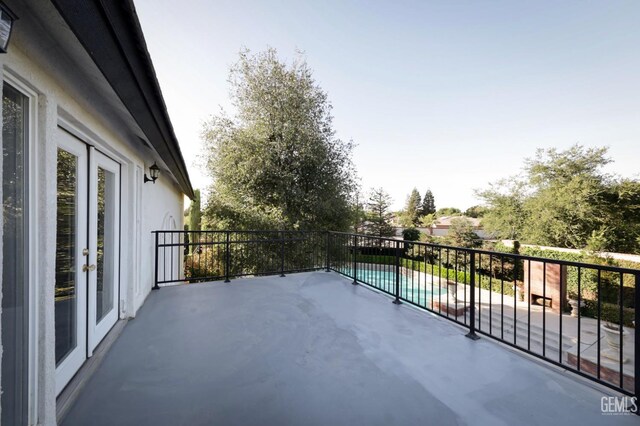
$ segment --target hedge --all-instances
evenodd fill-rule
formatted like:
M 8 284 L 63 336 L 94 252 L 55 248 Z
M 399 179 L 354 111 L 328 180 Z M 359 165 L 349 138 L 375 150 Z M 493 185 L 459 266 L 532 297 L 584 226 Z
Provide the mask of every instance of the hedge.
M 409 269 L 423 272 L 465 284 L 470 284 L 470 274 L 464 270 L 457 270 L 422 261 L 418 261 L 402 257 L 400 261 L 400 266 Z M 605 273 L 601 273 L 601 291 L 603 299 L 601 303 L 601 320 L 613 323 L 619 323 L 619 309 L 618 298 L 619 286 L 611 286 L 611 277 Z M 581 308 L 581 314 L 587 317 L 597 318 L 597 301 L 584 296 L 591 291 L 589 285 L 597 284 L 597 279 L 590 275 L 590 270 L 586 270 L 581 273 L 581 290 L 583 294 L 583 301 L 585 305 Z M 506 295 L 514 296 L 513 281 L 496 279 L 479 273 L 476 280 L 476 286 L 499 293 L 503 291 Z M 634 289 L 625 286 L 623 296 L 623 325 L 631 327 L 635 316 L 635 310 L 633 304 L 633 297 Z M 542 250 L 536 251 L 527 249 L 525 255 L 555 259 L 585 262 L 584 258 L 574 253 L 552 252 L 548 250 Z M 363 263 L 395 265 L 395 257 L 384 255 L 357 255 L 357 261 Z M 569 267 L 567 273 L 567 282 L 568 290 L 577 289 L 577 268 Z M 598 295 L 596 290 L 591 296 Z M 570 255 L 560 259 L 561 255 Z
M 456 270 L 452 268 L 448 268 L 422 261 L 418 261 L 401 257 L 399 266 L 412 270 L 423 272 L 446 279 L 469 285 L 471 280 L 470 273 L 464 270 Z M 476 279 L 476 285 L 481 288 L 501 293 L 502 291 L 505 295 L 514 296 L 513 281 L 503 281 L 483 275 L 477 274 Z M 363 263 L 395 265 L 395 257 L 382 255 L 357 255 L 357 261 Z

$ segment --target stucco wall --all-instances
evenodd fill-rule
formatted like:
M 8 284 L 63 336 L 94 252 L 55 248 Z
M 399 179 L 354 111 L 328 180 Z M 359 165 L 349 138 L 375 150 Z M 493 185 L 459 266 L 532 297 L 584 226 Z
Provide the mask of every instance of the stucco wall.
M 143 192 L 142 203 L 144 207 L 143 211 L 142 232 L 145 237 L 143 241 L 140 288 L 136 295 L 136 310 L 142 304 L 154 283 L 155 265 L 155 240 L 151 232 L 157 230 L 170 230 L 172 225 L 178 230 L 182 230 L 184 226 L 184 199 L 183 195 L 170 190 L 160 177 L 155 185 L 148 184 L 149 188 Z
M 30 154 L 37 158 L 37 178 L 30 183 L 30 191 L 35 192 L 35 220 L 29 224 L 30 232 L 37 236 L 37 250 L 30 262 L 34 267 L 35 275 L 30 283 L 35 302 L 30 308 L 34 330 L 33 336 L 34 366 L 30 371 L 36 374 L 33 381 L 31 402 L 33 414 L 41 424 L 56 424 L 54 296 L 56 227 L 56 171 L 58 126 L 63 126 L 79 138 L 93 145 L 121 163 L 121 237 L 120 317 L 131 317 L 142 304 L 152 285 L 153 245 L 152 230 L 159 229 L 165 216 L 172 216 L 180 230 L 183 225 L 183 195 L 168 172 L 164 171 L 156 183 L 142 184 L 142 176 L 150 164 L 151 153 L 122 126 L 122 122 L 102 113 L 108 108 L 87 86 L 88 82 L 78 79 L 78 85 L 55 78 L 50 70 L 62 66 L 54 50 L 49 56 L 31 49 L 26 36 L 13 38 L 9 53 L 3 56 L 3 70 L 37 93 L 37 113 L 36 150 Z

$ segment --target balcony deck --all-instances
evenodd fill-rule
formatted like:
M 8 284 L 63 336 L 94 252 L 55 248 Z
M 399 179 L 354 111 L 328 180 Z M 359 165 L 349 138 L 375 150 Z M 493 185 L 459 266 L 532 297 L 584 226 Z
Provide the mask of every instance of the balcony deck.
M 167 287 L 151 294 L 135 319 L 129 322 L 63 421 L 63 425 L 173 425 L 378 424 L 382 425 L 449 424 L 637 424 L 637 416 L 607 416 L 601 414 L 601 397 L 615 392 L 597 388 L 568 373 L 533 360 L 486 338 L 474 341 L 464 337 L 466 330 L 446 320 L 408 306 L 392 304 L 390 298 L 361 285 L 355 286 L 337 273 L 313 272 L 286 276 L 234 279 L 229 285 L 221 282 Z

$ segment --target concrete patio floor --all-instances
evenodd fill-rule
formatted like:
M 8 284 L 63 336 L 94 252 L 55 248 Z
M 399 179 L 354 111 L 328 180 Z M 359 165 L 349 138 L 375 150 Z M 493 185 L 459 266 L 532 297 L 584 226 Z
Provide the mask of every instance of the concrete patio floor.
M 616 393 L 590 385 L 568 373 L 546 366 L 484 337 L 475 342 L 465 337 L 466 330 L 448 321 L 406 305 L 393 305 L 388 298 L 335 273 L 315 272 L 278 277 L 243 278 L 227 284 L 221 282 L 167 287 L 151 294 L 135 319 L 129 322 L 61 424 L 68 425 L 304 425 L 531 424 L 638 424 L 637 415 L 608 416 L 601 414 L 601 398 Z

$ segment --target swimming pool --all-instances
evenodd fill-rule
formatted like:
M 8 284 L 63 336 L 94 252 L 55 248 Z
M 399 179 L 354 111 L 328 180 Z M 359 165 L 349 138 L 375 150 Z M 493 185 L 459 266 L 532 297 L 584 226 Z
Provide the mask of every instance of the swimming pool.
M 408 300 L 414 303 L 424 306 L 430 305 L 432 297 L 446 298 L 447 292 L 445 281 L 442 282 L 443 287 L 439 288 L 437 276 L 433 281 L 431 276 L 414 270 L 412 274 L 400 273 L 400 297 Z M 395 295 L 396 276 L 393 266 L 385 265 L 372 265 L 372 268 L 357 268 L 356 275 L 358 281 Z M 352 277 L 353 268 L 340 268 L 339 272 Z

